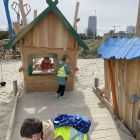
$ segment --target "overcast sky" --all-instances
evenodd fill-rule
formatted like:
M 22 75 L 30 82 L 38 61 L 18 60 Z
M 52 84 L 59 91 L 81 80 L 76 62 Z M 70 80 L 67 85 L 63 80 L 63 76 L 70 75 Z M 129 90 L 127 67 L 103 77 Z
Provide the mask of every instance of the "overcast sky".
M 95 13 L 94 11 L 96 10 L 97 19 L 98 33 L 103 33 L 108 31 L 109 30 L 113 29 L 113 26 L 122 26 L 120 27 L 116 27 L 116 31 L 123 30 L 125 30 L 127 25 L 136 25 L 137 14 L 138 8 L 138 0 L 79 0 L 80 2 L 79 16 L 81 20 L 80 19 L 80 23 L 78 23 L 78 31 L 81 32 L 85 32 L 87 27 L 88 20 L 88 16 L 94 15 Z M 59 2 L 58 6 L 65 16 L 69 21 L 72 25 L 74 15 L 76 0 L 59 0 Z M 25 5 L 25 3 L 27 3 L 31 6 L 32 10 L 30 14 L 27 17 L 30 22 L 33 17 L 33 10 L 36 9 L 38 10 L 38 14 L 40 13 L 47 7 L 46 0 L 23 0 Z M 0 0 L 0 27 L 3 28 L 7 27 L 7 23 L 6 16 L 3 3 L 3 0 Z M 14 21 L 16 21 L 16 16 L 15 12 L 11 9 L 11 5 L 10 7 L 11 19 Z M 18 0 L 8 0 L 10 1 L 10 5 L 14 2 L 12 1 L 18 2 Z

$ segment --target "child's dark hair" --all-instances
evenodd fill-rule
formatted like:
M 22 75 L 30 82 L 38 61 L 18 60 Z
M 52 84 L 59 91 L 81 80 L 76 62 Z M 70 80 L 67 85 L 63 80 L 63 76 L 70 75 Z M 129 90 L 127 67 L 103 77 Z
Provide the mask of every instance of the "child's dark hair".
M 49 57 L 45 56 L 47 57 L 44 57 L 45 60 L 49 60 Z
M 66 54 L 62 56 L 61 61 L 64 61 L 64 63 L 67 58 L 67 55 Z
M 41 133 L 43 128 L 42 127 L 42 123 L 39 119 L 35 118 L 29 118 L 25 119 L 21 127 L 20 131 L 20 135 L 23 137 L 28 138 L 32 138 L 32 135 L 36 133 Z

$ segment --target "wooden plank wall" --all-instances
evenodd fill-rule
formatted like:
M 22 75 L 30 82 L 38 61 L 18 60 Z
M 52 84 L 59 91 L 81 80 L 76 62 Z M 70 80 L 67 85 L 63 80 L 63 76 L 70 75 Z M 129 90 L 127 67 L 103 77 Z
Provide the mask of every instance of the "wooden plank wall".
M 24 46 L 42 47 L 57 48 L 70 48 L 74 46 L 74 39 L 70 33 L 67 30 L 63 24 L 57 16 L 53 13 L 49 13 L 46 17 L 33 28 L 24 36 L 24 40 L 25 42 Z
M 31 55 L 38 55 L 50 53 L 56 53 L 58 58 L 57 61 L 57 65 L 63 54 L 63 48 L 36 48 L 30 49 L 33 47 L 23 47 L 22 50 L 22 58 L 24 70 L 24 78 L 25 90 L 29 92 L 38 91 L 55 91 L 57 87 L 57 83 L 56 74 L 45 75 L 31 76 L 28 75 L 29 57 Z M 75 62 L 76 56 L 76 50 L 71 48 L 72 49 L 67 49 L 67 52 L 66 52 L 70 57 L 69 56 L 70 61 L 69 63 L 69 67 L 73 70 L 75 69 L 75 65 L 76 61 Z M 74 86 L 74 72 L 73 72 L 68 79 L 67 89 L 65 89 L 69 91 L 73 90 Z
M 138 94 L 136 95 L 140 96 L 140 59 L 136 59 L 134 60 L 125 61 L 123 60 L 115 60 L 115 65 L 114 72 L 115 86 L 116 90 L 117 100 L 119 111 L 119 115 L 120 119 L 124 120 L 125 123 L 131 131 L 136 132 L 136 121 L 138 117 L 138 113 L 140 109 L 140 100 L 137 102 L 133 104 L 132 105 L 131 98 L 134 94 Z M 106 81 L 105 82 L 106 87 L 105 85 L 106 90 L 105 95 L 107 98 L 110 94 L 111 97 L 111 91 L 108 87 L 110 86 L 110 82 Z M 105 77 L 108 77 L 107 68 L 105 65 L 105 72 L 106 70 Z M 113 59 L 112 64 L 114 63 L 114 60 Z M 112 102 L 110 97 L 110 101 L 112 104 Z M 109 78 L 105 78 L 105 80 L 107 79 Z

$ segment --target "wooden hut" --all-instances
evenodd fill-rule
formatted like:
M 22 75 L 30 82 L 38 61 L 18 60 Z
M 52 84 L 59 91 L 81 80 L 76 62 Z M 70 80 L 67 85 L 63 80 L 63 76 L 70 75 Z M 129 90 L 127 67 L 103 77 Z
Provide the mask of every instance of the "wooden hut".
M 77 60 L 77 55 L 80 47 L 84 49 L 88 49 L 88 48 L 77 33 L 70 24 L 61 12 L 57 7 L 58 2 L 57 0 L 53 1 L 49 0 L 46 0 L 49 6 L 37 17 L 28 25 L 17 34 L 14 39 L 9 42 L 5 47 L 5 48 L 9 48 L 17 43 L 19 44 L 21 51 L 21 55 L 23 68 L 24 80 L 25 91 L 30 92 L 34 92 L 41 91 L 39 92 L 50 91 L 55 91 L 57 87 L 56 72 L 56 67 L 60 60 L 63 55 L 66 54 L 69 56 L 69 65 L 73 72 L 76 66 Z M 54 69 L 52 69 L 48 71 L 44 71 L 40 70 L 39 66 L 40 61 L 45 57 L 49 57 L 51 62 L 54 65 Z M 74 71 L 71 75 L 68 79 L 67 91 L 68 90 L 73 90 L 74 86 Z
M 132 132 L 136 133 L 137 129 L 137 123 L 140 118 L 140 88 L 140 38 L 109 38 L 102 44 L 98 51 L 102 58 L 104 58 L 105 80 L 105 98 L 111 103 L 114 108 L 115 112 L 120 119 L 122 119 L 127 126 Z

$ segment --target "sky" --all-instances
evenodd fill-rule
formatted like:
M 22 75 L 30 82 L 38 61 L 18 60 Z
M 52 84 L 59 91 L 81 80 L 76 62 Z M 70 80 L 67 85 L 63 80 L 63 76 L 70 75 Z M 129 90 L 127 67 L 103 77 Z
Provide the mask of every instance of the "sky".
M 131 26 L 129 25 L 135 26 L 136 24 L 138 8 L 138 4 L 139 0 L 79 0 L 80 4 L 79 11 L 79 15 L 80 21 L 78 24 L 78 31 L 79 33 L 86 32 L 87 27 L 88 23 L 88 17 L 94 15 L 95 15 L 95 11 L 96 9 L 97 23 L 97 30 L 98 34 L 102 34 L 109 31 L 109 30 L 113 30 L 113 26 L 116 26 L 115 30 L 118 31 L 125 31 L 127 26 Z M 74 14 L 75 10 L 76 0 L 58 0 L 59 2 L 57 6 L 58 6 L 60 10 L 68 20 L 71 24 L 73 24 Z M 33 13 L 34 9 L 37 9 L 39 15 L 47 6 L 46 1 L 47 0 L 23 0 L 24 4 L 27 3 L 31 6 L 31 10 L 32 9 L 30 13 L 27 17 L 30 22 L 33 18 Z M 7 21 L 5 12 L 4 7 L 3 0 L 0 0 L 0 28 L 7 28 Z M 17 20 L 15 12 L 12 10 L 11 5 L 14 1 L 18 3 L 18 0 L 9 0 L 9 5 L 12 22 Z

